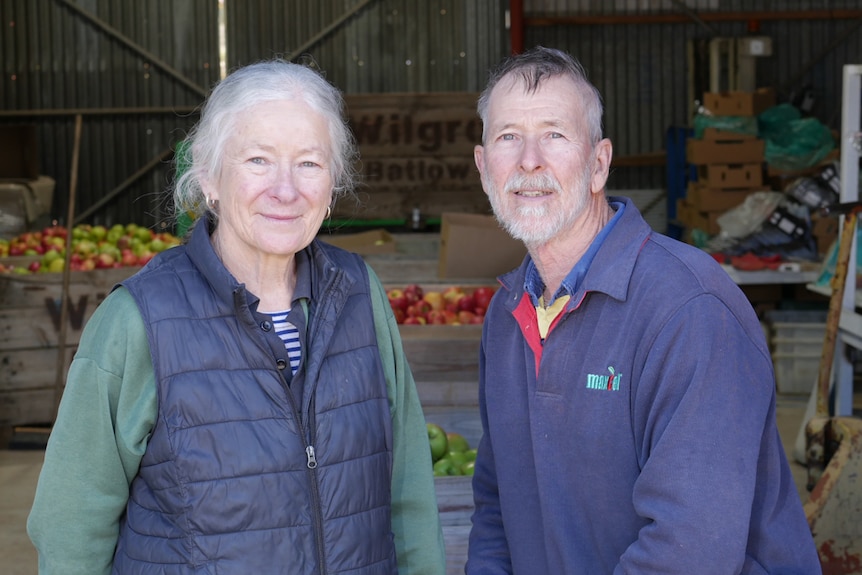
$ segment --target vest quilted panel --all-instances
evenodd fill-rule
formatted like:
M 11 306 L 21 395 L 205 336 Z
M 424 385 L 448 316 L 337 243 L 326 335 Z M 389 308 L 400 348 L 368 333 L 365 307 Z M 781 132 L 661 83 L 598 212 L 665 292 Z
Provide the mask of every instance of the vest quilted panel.
M 159 416 L 131 494 L 115 560 L 114 573 L 180 574 L 321 573 L 322 560 L 328 573 L 391 574 L 396 572 L 394 546 L 390 525 L 391 425 L 386 388 L 375 337 L 366 270 L 361 258 L 315 243 L 310 247 L 314 291 L 307 336 L 303 344 L 304 364 L 298 373 L 305 393 L 301 418 L 260 329 L 247 308 L 245 291 L 231 279 L 211 250 L 205 228 L 197 226 L 188 245 L 167 251 L 125 284 L 136 299 L 148 329 L 158 388 Z M 308 469 L 305 449 L 310 441 L 314 446 L 319 467 Z M 152 298 L 153 293 L 186 294 L 184 298 Z

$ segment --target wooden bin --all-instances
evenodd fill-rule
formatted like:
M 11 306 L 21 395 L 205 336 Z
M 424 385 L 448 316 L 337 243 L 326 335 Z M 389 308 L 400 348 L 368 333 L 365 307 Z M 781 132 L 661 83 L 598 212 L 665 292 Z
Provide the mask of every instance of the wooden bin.
M 452 477 L 435 477 L 435 485 L 439 512 L 446 552 L 447 575 L 463 575 L 467 555 L 468 541 L 474 507 L 472 491 L 472 476 L 454 476 Z M 464 436 L 472 447 L 477 447 L 481 436 L 481 424 L 477 406 L 440 406 L 425 407 L 426 421 L 439 424 L 448 432 L 457 432 Z
M 404 350 L 413 373 L 417 388 L 423 407 L 440 406 L 476 406 L 478 402 L 478 368 L 481 325 L 401 325 L 400 329 Z
M 63 285 L 63 273 L 11 274 L 0 274 L 0 435 L 7 433 L 14 426 L 23 424 L 50 423 L 53 419 L 55 384 L 57 377 Z M 62 382 L 78 344 L 83 326 L 114 285 L 140 268 L 134 267 L 71 272 L 67 295 L 67 320 L 65 336 Z

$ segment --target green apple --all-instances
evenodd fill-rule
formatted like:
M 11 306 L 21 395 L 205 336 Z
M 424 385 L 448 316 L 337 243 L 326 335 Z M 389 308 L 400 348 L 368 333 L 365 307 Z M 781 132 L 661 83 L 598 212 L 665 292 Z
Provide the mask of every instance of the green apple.
M 475 448 L 471 448 L 464 452 L 466 457 L 467 461 L 475 461 L 477 453 L 477 449 Z
M 432 460 L 435 462 L 442 458 L 448 452 L 448 441 L 445 430 L 439 425 L 432 423 L 427 423 L 426 425 Z
M 460 469 L 462 474 L 466 476 L 470 476 L 474 475 L 475 465 L 475 460 L 471 460 L 463 464 Z
M 448 448 L 449 452 L 464 452 L 471 448 L 467 440 L 460 434 L 453 432 L 447 432 Z
M 433 466 L 433 476 L 452 476 L 461 474 L 459 466 L 447 457 L 443 457 L 436 461 Z
M 454 465 L 460 469 L 463 465 L 469 461 L 467 454 L 463 451 L 452 451 L 450 450 L 444 458 L 450 460 Z

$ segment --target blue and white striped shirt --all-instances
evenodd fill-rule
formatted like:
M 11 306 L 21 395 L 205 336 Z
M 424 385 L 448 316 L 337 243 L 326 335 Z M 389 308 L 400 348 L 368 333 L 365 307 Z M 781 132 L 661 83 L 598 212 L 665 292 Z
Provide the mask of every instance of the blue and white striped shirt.
M 276 333 L 283 341 L 289 357 L 292 373 L 295 374 L 299 366 L 301 357 L 301 350 L 298 329 L 291 323 L 287 319 L 290 310 L 282 312 L 276 312 L 271 314 L 272 320 Z

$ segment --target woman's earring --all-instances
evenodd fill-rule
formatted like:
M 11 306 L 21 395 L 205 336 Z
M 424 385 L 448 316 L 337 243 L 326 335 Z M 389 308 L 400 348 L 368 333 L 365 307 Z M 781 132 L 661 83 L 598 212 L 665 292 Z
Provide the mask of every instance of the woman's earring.
M 207 197 L 206 200 L 207 205 L 211 210 L 215 210 L 218 204 L 218 200 Z
M 332 211 L 331 206 L 327 206 L 327 210 L 326 212 L 325 219 L 329 219 L 331 215 Z

